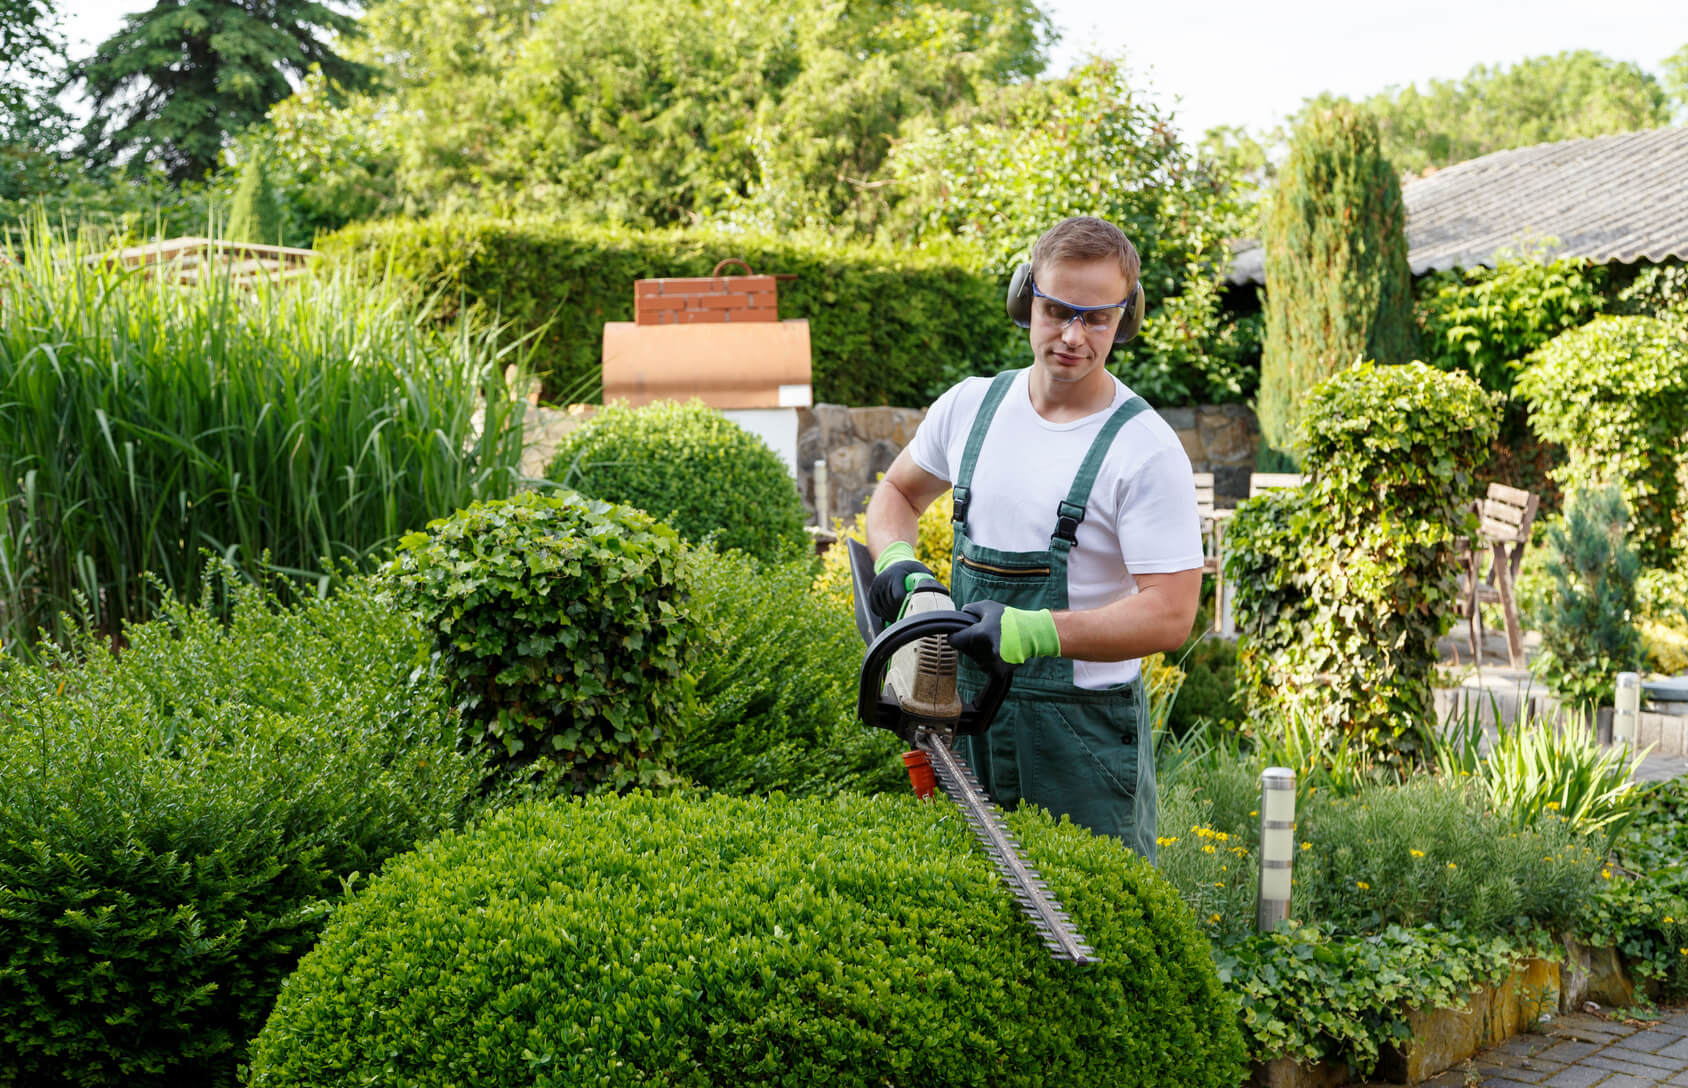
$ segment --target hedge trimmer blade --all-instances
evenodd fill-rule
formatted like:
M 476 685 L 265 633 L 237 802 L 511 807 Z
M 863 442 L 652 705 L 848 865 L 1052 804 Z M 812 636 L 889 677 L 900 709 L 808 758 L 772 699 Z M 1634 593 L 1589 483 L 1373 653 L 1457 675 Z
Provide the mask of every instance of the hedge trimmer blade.
M 928 730 L 922 730 L 915 742 L 930 757 L 938 788 L 964 812 L 975 836 L 1013 892 L 1017 903 L 1055 960 L 1086 966 L 1100 962 L 1089 945 L 1077 931 L 1061 904 L 1050 897 L 1048 887 L 1032 864 L 1021 853 L 1019 843 L 1003 824 L 1000 811 L 967 768 L 956 757 L 944 739 Z
M 950 745 L 956 735 L 982 736 L 995 717 L 1011 685 L 1013 666 L 1000 666 L 991 672 L 976 702 L 962 704 L 957 693 L 958 658 L 947 636 L 973 624 L 974 616 L 955 610 L 947 590 L 914 589 L 902 618 L 882 630 L 867 604 L 874 563 L 861 543 L 847 539 L 858 627 L 869 647 L 859 677 L 857 713 L 862 723 L 887 728 L 926 754 L 937 787 L 964 812 L 974 834 L 1055 960 L 1083 965 L 1100 962 L 1034 868 L 1022 855 L 1018 843 L 1002 822 L 1001 813 L 967 767 L 955 758 Z

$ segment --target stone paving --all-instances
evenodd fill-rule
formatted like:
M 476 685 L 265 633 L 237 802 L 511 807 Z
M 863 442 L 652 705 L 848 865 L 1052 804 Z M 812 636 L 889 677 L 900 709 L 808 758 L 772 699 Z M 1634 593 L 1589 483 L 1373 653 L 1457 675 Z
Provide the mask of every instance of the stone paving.
M 1521 1034 L 1451 1070 L 1423 1082 L 1420 1088 L 1518 1088 L 1535 1085 L 1544 1088 L 1681 1088 L 1688 1085 L 1688 1009 L 1662 1009 L 1658 1020 L 1642 1023 L 1611 1020 L 1583 1013 L 1562 1016 L 1542 1025 L 1539 1033 Z

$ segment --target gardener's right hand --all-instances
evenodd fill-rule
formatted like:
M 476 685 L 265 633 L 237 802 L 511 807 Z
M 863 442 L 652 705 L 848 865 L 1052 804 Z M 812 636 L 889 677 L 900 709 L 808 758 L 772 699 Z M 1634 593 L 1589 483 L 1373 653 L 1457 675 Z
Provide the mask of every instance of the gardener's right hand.
M 875 562 L 876 575 L 869 589 L 868 598 L 869 609 L 884 627 L 899 619 L 910 591 L 916 586 L 928 580 L 936 582 L 934 573 L 915 558 L 913 548 L 907 541 L 894 541 L 885 548 Z

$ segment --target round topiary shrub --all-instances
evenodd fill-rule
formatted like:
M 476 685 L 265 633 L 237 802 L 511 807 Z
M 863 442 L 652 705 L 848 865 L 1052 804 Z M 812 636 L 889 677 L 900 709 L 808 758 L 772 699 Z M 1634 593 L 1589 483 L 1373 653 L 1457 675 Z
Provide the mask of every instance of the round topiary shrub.
M 449 834 L 396 863 L 336 915 L 323 939 L 289 980 L 253 1050 L 253 1088 L 357 1084 L 517 1086 L 546 1085 L 1164 1085 L 1229 1087 L 1241 1082 L 1244 1058 L 1236 1011 L 1218 983 L 1209 945 L 1186 907 L 1149 864 L 1109 840 L 1026 809 L 1009 820 L 1103 962 L 1086 971 L 1051 962 L 951 805 L 899 797 L 815 799 L 637 796 L 528 804 L 500 812 L 470 834 Z
M 584 495 L 638 507 L 671 524 L 684 538 L 698 543 L 710 538 L 722 550 L 738 549 L 765 560 L 806 550 L 805 510 L 787 467 L 763 441 L 695 399 L 690 403 L 658 402 L 636 409 L 614 403 L 564 438 L 548 470 L 548 477 Z
M 400 600 L 418 612 L 456 701 L 467 740 L 487 746 L 506 774 L 524 784 L 577 793 L 671 784 L 670 735 L 691 708 L 686 670 L 693 640 L 679 568 L 683 546 L 673 530 L 639 511 L 567 493 L 545 497 L 529 491 L 505 501 L 479 503 L 404 537 L 384 576 Z

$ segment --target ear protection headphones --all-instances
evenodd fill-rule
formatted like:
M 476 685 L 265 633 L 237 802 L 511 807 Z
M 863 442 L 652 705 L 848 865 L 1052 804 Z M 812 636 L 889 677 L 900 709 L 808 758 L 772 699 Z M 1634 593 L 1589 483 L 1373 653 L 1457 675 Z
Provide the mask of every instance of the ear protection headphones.
M 1008 314 L 1019 327 L 1029 329 L 1034 296 L 1031 264 L 1022 262 L 1014 271 L 1006 296 L 1005 307 Z M 1134 337 L 1141 327 L 1145 308 L 1145 297 L 1140 279 L 1127 303 L 1112 342 L 1117 345 L 1126 343 Z

